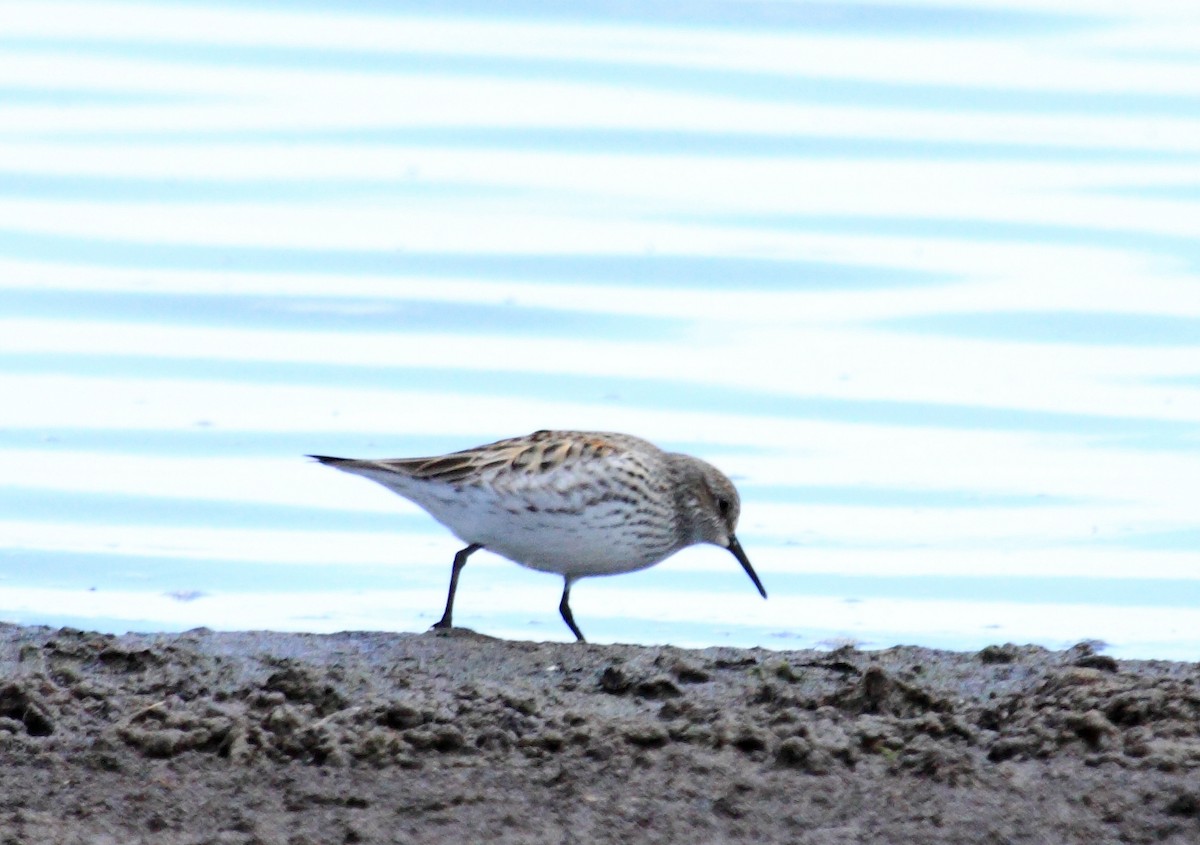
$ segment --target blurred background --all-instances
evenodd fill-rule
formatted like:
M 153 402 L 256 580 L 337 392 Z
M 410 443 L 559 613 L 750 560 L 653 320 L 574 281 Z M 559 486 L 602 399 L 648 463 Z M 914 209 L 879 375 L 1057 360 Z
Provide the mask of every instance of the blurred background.
M 772 596 L 764 603 L 725 550 L 695 547 L 644 573 L 581 581 L 571 595 L 576 618 L 593 641 L 793 647 L 911 643 L 965 649 L 1005 640 L 1059 646 L 1096 638 L 1116 655 L 1196 659 L 1200 649 L 1200 13 L 1191 3 L 1044 0 L 832 3 L 774 0 L 519 2 L 204 2 L 37 2 L 0 3 L 0 621 L 128 630 L 223 628 L 423 630 L 440 616 L 456 539 L 415 507 L 368 482 L 306 462 L 305 452 L 363 457 L 432 455 L 546 427 L 628 431 L 709 460 L 735 478 L 744 500 L 740 538 Z M 463 572 L 455 621 L 489 635 L 570 640 L 556 610 L 561 582 L 480 552 Z

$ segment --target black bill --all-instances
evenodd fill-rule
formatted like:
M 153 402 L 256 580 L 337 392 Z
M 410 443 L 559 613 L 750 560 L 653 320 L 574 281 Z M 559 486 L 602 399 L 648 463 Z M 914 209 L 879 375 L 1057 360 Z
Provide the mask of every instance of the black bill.
M 740 563 L 757 588 L 764 599 L 767 598 L 767 593 L 735 535 L 730 535 L 728 549 Z

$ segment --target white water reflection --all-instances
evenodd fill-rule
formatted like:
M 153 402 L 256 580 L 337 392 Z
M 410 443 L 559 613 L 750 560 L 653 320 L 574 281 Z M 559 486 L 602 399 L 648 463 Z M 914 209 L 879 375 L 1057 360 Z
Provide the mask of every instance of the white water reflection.
M 207 4 L 1 3 L 0 15 L 0 394 L 11 398 L 0 410 L 0 618 L 104 627 L 424 628 L 438 616 L 455 541 L 413 506 L 371 485 L 304 462 L 300 454 L 429 455 L 547 426 L 623 430 L 706 457 L 735 476 L 744 499 L 741 537 L 772 596 L 763 604 L 724 551 L 695 548 L 646 573 L 583 582 L 572 594 L 578 621 L 593 639 L 796 646 L 846 639 L 970 648 L 994 641 L 1108 640 L 1116 654 L 1189 657 L 1200 651 L 1200 16 L 1175 5 L 1028 3 L 708 4 L 695 8 L 584 3 L 569 15 L 529 1 L 498 15 L 469 3 L 232 8 Z M 555 581 L 480 553 L 463 576 L 458 621 L 497 635 L 563 639 Z

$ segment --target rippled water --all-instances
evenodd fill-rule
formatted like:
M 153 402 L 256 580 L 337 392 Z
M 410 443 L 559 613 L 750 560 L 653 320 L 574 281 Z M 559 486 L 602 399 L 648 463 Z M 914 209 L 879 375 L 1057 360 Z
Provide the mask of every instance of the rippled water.
M 1007 639 L 1057 645 L 1097 637 L 1119 654 L 1197 659 L 1200 637 L 1200 13 L 1181 3 L 703 3 L 485 4 L 0 2 L 0 426 L 0 619 L 124 630 L 192 627 L 421 630 L 439 616 L 455 540 L 416 508 L 373 485 L 306 462 L 304 452 L 366 456 L 430 455 L 544 427 L 625 430 L 709 459 L 735 477 L 743 496 L 742 541 L 772 595 L 764 603 L 726 551 L 695 547 L 646 572 L 579 583 L 571 598 L 577 620 L 592 640 L 793 646 L 851 641 L 875 648 L 902 642 L 964 648 Z M 455 620 L 496 636 L 569 639 L 556 611 L 560 581 L 479 553 L 464 572 Z

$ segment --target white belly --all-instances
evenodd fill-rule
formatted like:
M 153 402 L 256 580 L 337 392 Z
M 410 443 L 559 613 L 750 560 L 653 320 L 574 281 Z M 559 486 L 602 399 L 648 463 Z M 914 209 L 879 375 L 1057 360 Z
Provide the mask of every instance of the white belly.
M 629 506 L 620 502 L 609 502 L 578 510 L 573 509 L 569 499 L 557 500 L 550 504 L 500 498 L 472 487 L 419 504 L 466 543 L 476 543 L 493 552 L 529 568 L 573 576 L 617 574 L 645 568 L 660 562 L 675 551 L 672 526 L 649 527 Z

